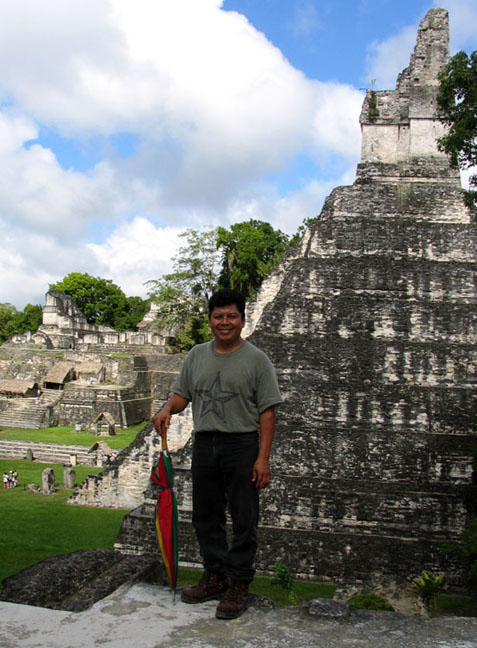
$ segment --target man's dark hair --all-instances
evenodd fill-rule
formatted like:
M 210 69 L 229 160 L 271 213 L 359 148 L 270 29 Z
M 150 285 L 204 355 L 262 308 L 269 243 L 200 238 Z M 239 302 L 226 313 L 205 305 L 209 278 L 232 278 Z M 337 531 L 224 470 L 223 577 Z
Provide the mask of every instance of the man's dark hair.
M 208 301 L 209 317 L 210 318 L 213 311 L 216 307 L 220 308 L 226 306 L 235 305 L 243 318 L 245 317 L 245 300 L 242 294 L 235 290 L 229 289 L 225 289 L 215 292 Z

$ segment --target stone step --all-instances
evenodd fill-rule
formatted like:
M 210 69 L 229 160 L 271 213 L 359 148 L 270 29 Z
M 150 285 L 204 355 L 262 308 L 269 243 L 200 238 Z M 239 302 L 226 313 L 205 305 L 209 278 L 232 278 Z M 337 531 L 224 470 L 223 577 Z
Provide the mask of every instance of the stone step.
M 27 451 L 31 450 L 34 460 L 45 463 L 50 463 L 71 464 L 71 456 L 76 456 L 76 464 L 81 465 L 96 466 L 96 453 L 89 453 L 89 448 L 85 446 L 78 446 L 26 441 L 12 441 L 0 439 L 0 458 L 25 459 L 27 455 Z
M 124 555 L 117 551 L 108 549 L 100 549 L 95 551 L 78 551 L 67 555 L 50 557 L 24 570 L 6 580 L 2 589 L 2 600 L 25 605 L 77 612 L 88 609 L 96 602 L 115 592 L 121 585 L 141 581 L 158 582 L 165 585 L 166 579 L 165 570 L 155 556 Z
M 38 429 L 49 426 L 49 416 L 51 409 L 51 402 L 44 402 L 40 401 L 36 398 L 31 398 L 27 399 L 6 399 L 2 401 L 3 408 L 0 412 L 0 426 Z

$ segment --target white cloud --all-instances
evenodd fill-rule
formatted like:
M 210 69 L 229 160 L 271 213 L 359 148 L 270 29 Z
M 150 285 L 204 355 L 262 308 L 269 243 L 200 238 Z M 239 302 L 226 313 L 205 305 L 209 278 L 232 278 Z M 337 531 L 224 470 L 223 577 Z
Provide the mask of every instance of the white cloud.
M 262 190 L 270 173 L 279 175 L 296 156 L 307 155 L 319 165 L 338 154 L 348 163 L 359 155 L 361 93 L 349 86 L 308 80 L 288 63 L 280 51 L 238 13 L 221 11 L 221 0 L 71 0 L 18 0 L 0 3 L 0 141 L 0 230 L 2 234 L 0 271 L 8 286 L 1 290 L 0 301 L 13 300 L 18 307 L 44 293 L 50 284 L 76 269 L 113 279 L 129 294 L 144 294 L 143 282 L 170 270 L 170 259 L 178 245 L 177 232 L 182 228 L 233 222 L 250 214 L 292 234 L 304 219 L 317 214 L 324 192 L 332 188 L 331 183 L 315 182 L 284 197 L 276 197 L 273 188 Z M 99 162 L 87 170 L 63 167 L 53 145 L 38 138 L 45 125 L 52 133 L 73 139 L 79 148 L 95 135 L 103 138 L 128 132 L 137 142 L 137 151 L 125 160 L 105 149 Z
M 269 222 L 275 227 L 292 236 L 306 219 L 313 218 L 319 215 L 325 199 L 334 188 L 341 185 L 349 185 L 354 183 L 356 169 L 354 165 L 346 170 L 340 177 L 325 181 L 319 180 L 313 180 L 309 182 L 300 189 L 290 192 L 285 197 L 279 197 L 271 191 L 264 190 L 254 196 L 237 198 L 230 206 L 226 213 L 225 219 L 227 224 L 253 219 L 264 220 Z
M 172 270 L 172 263 L 171 259 L 184 242 L 178 235 L 184 228 L 167 227 L 163 228 L 157 227 L 144 217 L 135 217 L 131 223 L 123 223 L 113 232 L 103 244 L 88 244 L 88 249 L 95 255 L 101 276 L 106 276 L 121 286 L 126 295 L 137 295 L 145 297 L 147 290 L 144 284 L 147 280 L 157 279 Z
M 375 79 L 375 89 L 394 89 L 398 74 L 409 65 L 410 56 L 415 46 L 418 26 L 418 22 L 406 26 L 383 41 L 374 41 L 368 48 L 366 66 L 366 71 L 363 81 L 369 88 Z M 477 23 L 477 5 L 476 0 L 446 0 L 445 7 L 449 14 L 451 54 L 461 49 L 474 50 L 477 46 L 477 37 L 475 27 Z M 440 7 L 444 6 L 440 0 L 434 0 L 434 7 Z
M 43 304 L 44 296 L 50 284 L 62 279 L 65 275 L 72 271 L 88 272 L 96 275 L 95 258 L 82 244 L 59 245 L 53 237 L 43 233 L 29 231 L 11 227 L 0 221 L 0 241 L 1 239 L 0 270 L 1 284 L 0 301 L 13 303 L 17 308 L 23 308 L 26 303 Z
M 460 50 L 474 50 L 477 46 L 477 36 L 476 32 L 477 18 L 477 4 L 475 0 L 446 0 L 445 7 L 448 11 L 449 15 L 451 42 L 451 55 Z M 441 0 L 434 0 L 434 5 L 437 7 L 443 6 Z
M 54 236 L 58 241 L 73 242 L 87 235 L 91 235 L 90 228 L 97 219 L 110 220 L 116 218 L 137 204 L 137 196 L 145 197 L 146 191 L 139 180 L 125 184 L 117 171 L 107 163 L 100 163 L 87 174 L 63 169 L 50 149 L 33 143 L 30 147 L 24 146 L 31 138 L 35 138 L 37 130 L 28 118 L 0 112 L 0 220 L 14 230 L 22 229 Z
M 366 62 L 366 72 L 363 81 L 367 87 L 372 87 L 374 82 L 374 89 L 394 89 L 396 84 L 396 80 L 399 73 L 409 65 L 410 56 L 416 43 L 416 37 L 418 25 L 414 24 L 405 27 L 396 34 L 381 42 L 375 41 L 368 47 Z
M 350 86 L 336 83 L 317 83 L 317 102 L 320 107 L 315 113 L 312 132 L 314 143 L 315 155 L 319 156 L 325 154 L 338 153 L 350 159 L 360 157 L 361 133 L 359 122 L 359 117 L 364 97 L 363 93 Z
M 314 3 L 307 0 L 301 0 L 294 8 L 294 13 L 292 27 L 292 31 L 295 37 L 310 37 L 320 28 L 321 24 L 317 14 L 316 7 Z

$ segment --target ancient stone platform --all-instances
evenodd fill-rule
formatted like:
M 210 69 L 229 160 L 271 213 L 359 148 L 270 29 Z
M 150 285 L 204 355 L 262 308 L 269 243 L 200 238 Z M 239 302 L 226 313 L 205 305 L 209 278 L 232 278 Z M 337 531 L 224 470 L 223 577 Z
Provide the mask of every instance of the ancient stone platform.
M 195 646 L 202 648 L 274 648 L 284 647 L 311 648 L 322 646 L 329 648 L 435 648 L 477 648 L 477 619 L 445 618 L 423 621 L 410 616 L 384 612 L 357 612 L 342 617 L 340 608 L 313 609 L 313 605 L 302 608 L 265 609 L 253 607 L 238 619 L 231 621 L 215 620 L 215 601 L 193 606 L 173 601 L 167 588 L 144 584 L 138 584 L 122 588 L 84 612 L 74 613 L 0 602 L 0 645 L 4 648 L 117 648 L 188 648 Z

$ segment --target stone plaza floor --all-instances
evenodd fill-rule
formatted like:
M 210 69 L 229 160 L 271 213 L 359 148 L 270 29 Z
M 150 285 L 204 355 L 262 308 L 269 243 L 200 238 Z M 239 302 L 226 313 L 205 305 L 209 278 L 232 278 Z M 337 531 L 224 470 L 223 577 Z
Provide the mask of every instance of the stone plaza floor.
M 75 613 L 9 603 L 0 602 L 0 648 L 261 648 L 308 648 L 319 646 L 330 648 L 477 648 L 477 619 L 442 617 L 437 619 L 423 620 L 411 616 L 386 612 L 354 612 L 347 618 L 341 619 L 324 616 L 312 616 L 307 608 L 251 609 L 238 619 L 231 621 L 215 620 L 215 601 L 193 606 L 181 603 L 179 596 L 174 603 L 169 589 L 152 585 L 138 584 L 122 587 L 84 612 Z

